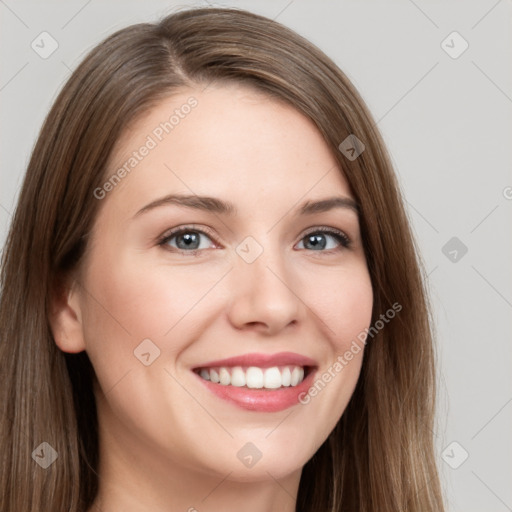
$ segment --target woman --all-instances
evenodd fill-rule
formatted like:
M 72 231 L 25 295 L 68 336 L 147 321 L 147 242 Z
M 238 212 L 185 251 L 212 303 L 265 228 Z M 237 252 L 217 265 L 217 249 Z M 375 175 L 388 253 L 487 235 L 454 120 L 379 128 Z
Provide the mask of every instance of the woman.
M 228 9 L 195 9 L 174 14 L 155 24 L 140 24 L 118 31 L 95 48 L 71 76 L 47 117 L 30 161 L 4 254 L 2 278 L 0 363 L 2 367 L 2 510 L 68 510 L 72 511 L 191 510 L 369 511 L 442 511 L 443 505 L 433 450 L 434 360 L 427 305 L 414 246 L 393 171 L 380 136 L 362 99 L 336 65 L 309 42 L 277 23 L 248 12 Z

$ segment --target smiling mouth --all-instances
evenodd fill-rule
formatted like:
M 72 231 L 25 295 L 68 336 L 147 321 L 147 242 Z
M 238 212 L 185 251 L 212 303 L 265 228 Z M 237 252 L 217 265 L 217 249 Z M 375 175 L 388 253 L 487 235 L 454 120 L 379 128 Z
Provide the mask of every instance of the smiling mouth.
M 228 366 L 195 368 L 194 372 L 198 374 L 203 380 L 209 381 L 214 384 L 257 390 L 274 390 L 298 386 L 307 376 L 310 372 L 312 368 L 308 366 L 288 365 L 262 368 L 255 366 L 239 366 L 227 367 Z

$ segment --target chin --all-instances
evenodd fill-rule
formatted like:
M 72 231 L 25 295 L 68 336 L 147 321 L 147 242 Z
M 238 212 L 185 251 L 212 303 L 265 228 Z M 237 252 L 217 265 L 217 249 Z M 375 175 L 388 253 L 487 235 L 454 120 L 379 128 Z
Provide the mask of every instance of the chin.
M 272 479 L 280 480 L 300 471 L 314 453 L 299 453 L 299 447 L 305 448 L 303 444 L 293 445 L 280 442 L 278 449 L 274 449 L 271 443 L 259 450 L 256 445 L 249 442 L 234 451 L 232 456 L 222 458 L 222 462 L 218 459 L 214 467 L 210 467 L 210 471 L 214 471 L 223 477 L 229 474 L 228 480 L 239 482 L 263 482 Z M 231 452 L 231 448 L 226 448 L 226 452 Z
M 261 460 L 252 468 L 240 468 L 234 469 L 231 466 L 231 473 L 227 479 L 231 481 L 243 483 L 248 483 L 267 482 L 270 480 L 282 480 L 301 470 L 304 465 L 299 465 L 297 466 L 289 464 L 284 465 L 276 463 L 265 463 Z

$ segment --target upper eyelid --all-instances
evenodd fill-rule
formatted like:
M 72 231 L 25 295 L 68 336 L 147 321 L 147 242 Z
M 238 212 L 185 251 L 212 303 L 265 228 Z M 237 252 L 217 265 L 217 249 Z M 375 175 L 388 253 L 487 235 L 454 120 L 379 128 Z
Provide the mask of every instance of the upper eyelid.
M 324 232 L 328 233 L 330 232 L 339 233 L 343 233 L 348 239 L 349 237 L 345 232 L 345 231 L 338 228 L 336 228 L 328 226 L 324 226 L 318 225 L 320 226 L 316 226 L 309 228 L 307 228 L 303 236 L 305 236 L 308 234 L 317 232 Z
M 166 239 L 177 235 L 183 232 L 192 231 L 199 232 L 209 236 L 215 237 L 215 235 L 210 228 L 201 227 L 197 227 L 193 225 L 182 225 L 184 226 L 179 226 L 166 231 L 158 239 Z

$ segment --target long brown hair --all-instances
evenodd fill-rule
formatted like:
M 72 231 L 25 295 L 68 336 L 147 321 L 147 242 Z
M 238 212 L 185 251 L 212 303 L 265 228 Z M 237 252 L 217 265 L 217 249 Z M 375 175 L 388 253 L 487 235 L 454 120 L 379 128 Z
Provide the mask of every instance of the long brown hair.
M 46 118 L 29 164 L 3 256 L 0 313 L 1 420 L 0 425 L 1 480 L 0 487 L 1 511 L 34 512 L 42 510 L 84 512 L 92 504 L 98 488 L 98 439 L 96 406 L 92 389 L 93 369 L 85 352 L 70 355 L 57 349 L 48 321 L 52 294 L 58 278 L 79 267 L 99 205 L 92 192 L 108 178 L 108 161 L 117 140 L 140 115 L 181 88 L 230 81 L 246 84 L 289 104 L 313 120 L 340 165 L 360 208 L 360 226 L 374 293 L 373 323 L 395 303 L 402 305 L 400 313 L 371 339 L 366 347 L 360 378 L 346 411 L 324 444 L 303 468 L 297 500 L 297 511 L 440 512 L 444 509 L 434 455 L 432 431 L 434 418 L 434 350 L 427 302 L 416 251 L 399 190 L 384 143 L 365 104 L 346 76 L 315 46 L 283 26 L 268 19 L 242 10 L 209 8 L 181 11 L 155 24 L 137 24 L 119 31 L 94 48 L 68 80 Z M 58 460 L 45 470 L 35 463 L 31 453 L 44 441 L 58 452 Z M 337 146 L 352 134 L 364 143 L 366 149 L 356 158 L 348 158 Z

